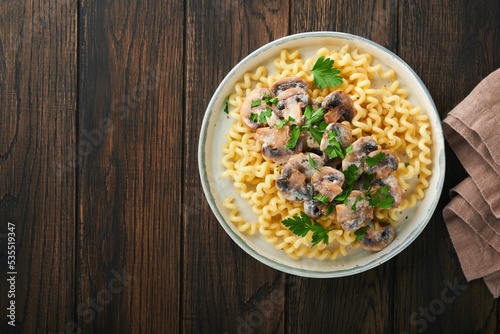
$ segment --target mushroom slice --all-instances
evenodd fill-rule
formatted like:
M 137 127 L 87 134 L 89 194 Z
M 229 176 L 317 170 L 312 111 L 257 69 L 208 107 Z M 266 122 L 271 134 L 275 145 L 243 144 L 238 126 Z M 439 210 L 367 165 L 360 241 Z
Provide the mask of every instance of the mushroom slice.
M 307 91 L 309 87 L 308 84 L 303 78 L 295 76 L 291 76 L 293 77 L 285 77 L 274 82 L 270 89 L 271 89 L 276 96 L 287 90 L 291 88 L 300 88 L 306 91 Z
M 403 192 L 401 187 L 397 179 L 394 175 L 390 175 L 386 178 L 379 178 L 372 180 L 372 185 L 371 190 L 377 190 L 383 186 L 387 186 L 389 195 L 395 199 L 391 208 L 396 208 L 402 203 L 403 197 Z
M 301 88 L 290 88 L 283 92 L 278 95 L 278 100 L 277 107 L 278 105 L 277 115 L 281 118 L 288 119 L 288 117 L 292 117 L 296 121 L 297 125 L 302 125 L 302 109 L 311 103 L 311 99 L 307 91 Z
M 318 171 L 317 171 L 312 175 L 311 180 L 311 184 L 313 184 L 315 190 L 320 194 L 328 197 L 329 202 L 332 202 L 335 197 L 343 191 L 342 187 L 345 181 L 345 177 L 343 173 L 333 168 L 329 167 L 323 167 Z
M 336 205 L 337 217 L 338 222 L 339 222 L 344 230 L 349 231 L 354 231 L 358 229 L 362 226 L 364 222 L 368 220 L 373 219 L 373 208 L 369 208 L 369 201 L 365 198 L 363 193 L 359 191 L 353 190 L 347 199 L 347 204 L 340 204 Z
M 342 162 L 342 169 L 347 170 L 350 165 L 354 164 L 357 168 L 357 172 L 356 176 L 359 177 L 363 173 L 364 169 L 364 158 L 371 152 L 377 150 L 378 146 L 376 142 L 370 137 L 363 137 L 355 141 L 352 145 L 352 153 L 347 154 Z
M 363 238 L 360 242 L 364 249 L 371 251 L 378 251 L 382 250 L 388 246 L 394 240 L 395 236 L 395 231 L 393 227 L 389 225 L 382 227 L 377 221 L 374 225 L 374 228 L 368 228 Z
M 377 178 L 387 178 L 391 172 L 395 172 L 398 168 L 399 164 L 399 160 L 396 154 L 389 150 L 377 150 L 368 154 L 368 157 L 375 157 L 381 153 L 385 154 L 385 157 L 376 164 L 374 166 L 370 166 L 365 163 L 364 170 L 367 173 L 371 174 L 375 174 Z
M 285 166 L 277 180 L 276 184 L 278 190 L 286 199 L 297 202 L 302 202 L 311 199 L 314 193 L 312 186 L 306 182 L 306 176 L 299 171 L 289 166 Z
M 275 162 L 282 163 L 286 163 L 292 155 L 296 154 L 302 151 L 303 144 L 302 140 L 298 140 L 295 148 L 291 149 L 285 148 L 290 140 L 291 127 L 287 126 L 283 126 L 280 130 L 276 127 L 270 128 L 261 128 L 257 129 L 255 139 L 263 143 L 261 150 L 263 155 Z
M 352 142 L 352 133 L 350 129 L 346 125 L 339 123 L 332 123 L 327 126 L 323 135 L 321 142 L 320 149 L 324 152 L 330 144 L 331 135 L 330 137 L 330 131 L 334 131 L 336 141 L 340 143 L 341 148 L 346 149 Z
M 257 88 L 250 92 L 250 93 L 245 99 L 240 109 L 240 115 L 243 123 L 248 127 L 254 131 L 258 128 L 269 125 L 269 126 L 273 126 L 279 122 L 279 118 L 277 116 L 277 110 L 275 106 L 270 105 L 266 105 L 265 100 L 265 93 L 270 98 L 274 98 L 274 93 L 270 89 L 266 88 Z M 266 107 L 271 108 L 273 114 L 269 117 L 267 117 L 267 123 L 261 123 L 257 120 L 256 122 L 252 121 L 251 114 L 255 114 L 259 115 L 264 111 L 266 111 Z M 250 105 L 257 100 L 261 101 L 259 106 L 253 107 Z
M 306 175 L 306 178 L 309 183 L 313 175 L 316 171 L 315 167 L 319 169 L 319 168 L 323 167 L 322 159 L 317 155 L 313 153 L 303 154 L 305 153 L 298 153 L 300 154 L 293 155 L 288 161 L 286 166 L 288 166 L 296 170 L 297 170 Z M 310 162 L 309 154 L 314 162 Z M 314 164 L 314 167 L 311 165 Z
M 314 219 L 318 218 L 322 216 L 326 213 L 327 209 L 327 206 L 321 202 L 313 199 L 314 200 L 308 200 L 304 202 L 304 212 L 310 217 Z
M 321 105 L 323 109 L 328 112 L 324 116 L 324 120 L 328 123 L 333 123 L 339 120 L 343 121 L 344 120 L 351 121 L 355 115 L 354 104 L 352 100 L 348 95 L 341 91 L 334 91 L 325 97 Z

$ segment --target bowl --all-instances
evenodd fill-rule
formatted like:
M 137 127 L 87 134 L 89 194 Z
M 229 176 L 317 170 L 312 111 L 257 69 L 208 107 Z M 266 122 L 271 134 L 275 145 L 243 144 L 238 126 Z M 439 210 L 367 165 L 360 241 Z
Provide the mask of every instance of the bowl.
M 348 276 L 371 269 L 387 261 L 399 253 L 415 240 L 427 224 L 436 208 L 444 184 L 445 166 L 444 141 L 440 118 L 430 94 L 421 80 L 413 70 L 395 54 L 374 42 L 358 36 L 336 32 L 309 32 L 288 36 L 271 42 L 253 52 L 236 65 L 223 80 L 215 92 L 205 112 L 200 135 L 198 156 L 199 170 L 203 188 L 211 209 L 226 232 L 244 251 L 259 261 L 275 269 L 291 274 L 306 277 L 326 278 Z M 281 50 L 286 49 L 290 51 L 299 50 L 302 58 L 315 57 L 315 52 L 322 47 L 339 49 L 346 45 L 372 55 L 374 64 L 381 63 L 384 71 L 393 68 L 402 87 L 408 90 L 408 99 L 415 105 L 420 105 L 423 113 L 428 115 L 431 126 L 433 145 L 432 143 L 431 156 L 433 162 L 431 166 L 432 174 L 428 180 L 430 184 L 425 191 L 425 198 L 419 201 L 415 207 L 407 213 L 396 229 L 396 238 L 388 247 L 379 252 L 368 252 L 360 248 L 350 250 L 347 256 L 340 256 L 335 260 L 310 258 L 292 259 L 283 251 L 275 249 L 272 244 L 266 243 L 263 236 L 257 233 L 253 236 L 239 232 L 236 227 L 229 219 L 229 210 L 222 204 L 229 195 L 233 196 L 242 216 L 254 222 L 257 217 L 246 202 L 236 191 L 230 178 L 221 178 L 224 168 L 220 162 L 223 156 L 221 148 L 226 142 L 225 135 L 234 121 L 223 112 L 225 99 L 232 92 L 234 84 L 242 79 L 244 73 L 255 70 L 259 65 L 266 65 L 272 75 L 272 61 L 279 56 Z

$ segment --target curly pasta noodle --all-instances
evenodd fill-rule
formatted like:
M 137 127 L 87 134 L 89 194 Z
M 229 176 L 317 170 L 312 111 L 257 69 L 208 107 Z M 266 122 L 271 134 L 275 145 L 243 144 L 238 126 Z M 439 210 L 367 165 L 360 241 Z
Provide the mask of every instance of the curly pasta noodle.
M 239 112 L 245 97 L 255 88 L 269 87 L 279 78 L 290 76 L 299 76 L 306 80 L 312 88 L 308 92 L 314 101 L 320 102 L 330 93 L 335 90 L 341 90 L 351 97 L 357 112 L 351 123 L 343 122 L 352 129 L 353 140 L 370 135 L 382 149 L 388 149 L 397 153 L 401 161 L 395 174 L 405 194 L 402 204 L 396 209 L 391 210 L 376 208 L 375 217 L 378 221 L 387 222 L 396 225 L 399 218 L 399 213 L 416 205 L 417 201 L 424 197 L 424 191 L 429 185 L 428 178 L 431 174 L 430 148 L 432 143 L 430 126 L 427 115 L 420 113 L 420 107 L 415 107 L 407 100 L 408 92 L 400 86 L 393 69 L 383 72 L 381 64 L 372 65 L 372 56 L 368 54 L 360 54 L 357 49 L 350 51 L 347 45 L 339 51 L 323 48 L 317 51 L 317 57 L 325 56 L 331 58 L 344 79 L 342 85 L 336 88 L 319 89 L 313 85 L 314 79 L 310 71 L 316 60 L 312 58 L 301 59 L 298 51 L 282 50 L 279 57 L 273 63 L 277 70 L 274 74 L 268 75 L 267 67 L 261 66 L 252 73 L 244 73 L 243 80 L 235 84 L 233 93 L 229 98 L 230 116 L 236 120 L 226 135 L 227 142 L 222 149 L 224 155 L 221 163 L 227 169 L 221 176 L 231 178 L 238 193 L 251 206 L 254 213 L 258 215 L 258 222 L 248 222 L 239 214 L 237 205 L 233 203 L 234 198 L 230 195 L 223 204 L 230 210 L 229 218 L 239 231 L 253 236 L 257 231 L 269 242 L 295 260 L 302 257 L 334 260 L 340 255 L 347 255 L 346 247 L 350 245 L 354 248 L 360 247 L 353 232 L 344 231 L 336 220 L 329 218 L 321 218 L 317 221 L 327 228 L 339 228 L 329 232 L 329 246 L 322 242 L 311 248 L 311 232 L 305 237 L 298 237 L 288 230 L 281 222 L 285 218 L 299 214 L 304 204 L 286 200 L 276 188 L 276 181 L 281 171 L 281 165 L 266 158 L 261 154 L 261 144 L 254 138 L 255 133 L 243 124 Z M 374 84 L 375 79 L 384 79 L 391 84 L 376 88 Z

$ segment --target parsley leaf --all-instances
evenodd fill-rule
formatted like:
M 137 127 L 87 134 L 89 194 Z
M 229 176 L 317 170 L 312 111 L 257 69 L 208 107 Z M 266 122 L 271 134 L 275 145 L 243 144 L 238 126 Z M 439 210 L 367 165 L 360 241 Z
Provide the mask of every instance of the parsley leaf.
M 356 205 L 361 199 L 362 201 L 362 197 L 360 196 L 358 196 L 355 201 L 351 208 L 353 211 L 357 211 Z
M 323 217 L 326 218 L 331 214 L 334 212 L 332 211 L 336 211 L 336 209 L 335 205 L 331 205 L 331 207 L 330 205 L 326 213 Z
M 278 130 L 282 128 L 282 127 L 290 122 L 294 122 L 296 121 L 293 117 L 289 116 L 288 119 L 289 120 L 285 119 L 284 119 L 277 125 L 276 126 Z
M 276 104 L 278 102 L 278 98 L 276 97 L 273 98 L 268 101 L 272 104 Z
M 262 123 L 267 123 L 267 117 L 271 117 L 272 115 L 272 109 L 268 107 L 266 107 L 266 110 L 261 112 L 259 115 L 259 122 Z
M 328 196 L 319 194 L 319 195 L 314 196 L 313 199 L 315 199 L 323 203 L 323 204 L 327 204 L 329 203 Z
M 347 203 L 347 199 L 348 197 L 351 193 L 353 189 L 354 182 L 356 181 L 356 176 L 358 168 L 355 164 L 350 164 L 352 165 L 349 165 L 348 169 L 343 171 L 345 177 L 344 190 L 341 194 L 338 195 L 335 199 L 342 202 Z
M 369 200 L 369 204 L 370 206 L 379 207 L 385 209 L 389 209 L 393 206 L 394 202 L 394 197 L 390 195 L 389 196 L 388 186 L 384 186 L 376 192 L 375 196 L 372 196 Z
M 310 152 L 308 152 L 310 166 L 311 165 L 315 170 L 319 171 L 319 170 L 315 165 L 315 163 L 312 157 L 311 156 Z
M 348 146 L 345 150 L 346 154 L 350 154 L 353 153 L 353 149 L 352 144 Z
M 252 100 L 251 107 L 256 107 L 261 105 L 261 100 L 259 99 L 255 100 Z
M 371 185 L 371 179 L 372 181 L 375 176 L 374 174 L 365 173 L 364 176 L 363 188 L 366 190 L 368 190 L 369 189 Z
M 259 114 L 255 113 L 251 113 L 250 116 L 251 121 L 255 123 L 255 121 L 256 123 L 259 117 Z
M 322 137 L 321 133 L 315 128 L 313 127 L 309 127 L 307 128 L 313 137 L 318 143 L 319 144 L 321 144 Z
M 407 162 L 403 164 L 406 166 L 404 167 L 408 167 L 409 165 L 409 163 Z
M 369 227 L 370 226 L 365 226 L 367 227 L 362 227 L 355 231 L 354 233 L 356 236 L 356 241 L 359 241 L 363 239 L 365 234 L 367 231 Z
M 227 96 L 224 103 L 224 112 L 227 114 L 229 114 L 228 105 L 229 96 Z
M 326 129 L 326 128 L 329 124 L 327 122 L 323 121 L 319 124 L 318 128 L 319 127 L 320 132 L 324 132 Z
M 265 94 L 264 92 L 263 96 L 264 94 L 264 102 L 267 104 L 276 104 L 278 102 L 278 98 L 277 97 L 271 98 L 270 99 L 266 92 Z
M 290 137 L 290 139 L 286 147 L 287 149 L 291 149 L 295 148 L 301 132 L 300 128 L 293 124 L 292 127 L 292 133 Z
M 302 210 L 299 216 L 294 216 L 283 220 L 282 223 L 293 233 L 299 236 L 304 237 L 311 231 L 313 232 L 312 239 L 312 247 L 323 241 L 326 246 L 329 241 L 328 232 L 329 232 L 338 228 L 327 229 L 320 224 L 316 220 L 312 220 Z
M 385 153 L 384 152 L 380 152 L 374 157 L 366 157 L 365 160 L 366 164 L 371 167 L 374 166 L 386 157 Z
M 319 110 L 314 110 L 312 106 L 313 105 L 307 105 L 304 112 L 304 115 L 307 120 L 309 125 L 314 125 L 319 122 L 323 121 L 324 109 L 322 108 L 317 109 Z
M 337 74 L 341 73 L 337 68 L 333 67 L 334 61 L 331 59 L 320 56 L 315 63 L 311 71 L 314 77 L 314 85 L 319 88 L 324 89 L 328 86 L 334 88 L 342 85 L 343 81 L 342 77 Z
M 329 138 L 329 143 L 332 145 L 327 146 L 327 147 L 324 152 L 330 156 L 332 158 L 339 157 L 342 159 L 346 158 L 345 157 L 344 153 L 343 153 L 339 142 L 337 141 L 336 136 L 337 135 L 336 131 L 332 130 L 330 130 L 329 134 L 328 132 Z

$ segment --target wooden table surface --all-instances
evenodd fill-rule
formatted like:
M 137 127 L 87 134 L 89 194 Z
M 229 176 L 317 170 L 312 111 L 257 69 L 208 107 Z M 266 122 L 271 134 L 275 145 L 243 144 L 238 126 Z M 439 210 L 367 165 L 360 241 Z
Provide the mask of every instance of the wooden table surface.
M 358 333 L 495 333 L 500 331 L 500 303 L 492 298 L 482 279 L 467 284 L 441 214 L 449 199 L 448 191 L 467 175 L 448 145 L 445 186 L 435 214 L 419 238 L 392 260 L 367 272 L 340 279 L 306 279 L 278 272 L 256 261 L 237 246 L 219 225 L 203 196 L 197 166 L 198 137 L 205 108 L 219 83 L 233 66 L 253 50 L 273 40 L 294 33 L 323 30 L 348 32 L 366 37 L 395 52 L 415 70 L 429 90 L 443 119 L 487 74 L 500 67 L 500 2 L 496 0 L 322 0 L 262 0 L 166 1 L 157 0 L 101 1 L 97 0 L 9 1 L 0 2 L 0 309 L 1 319 L 0 332 L 47 333 Z M 7 223 L 15 224 L 16 265 L 16 328 L 7 324 Z M 459 285 L 452 294 L 448 285 Z

